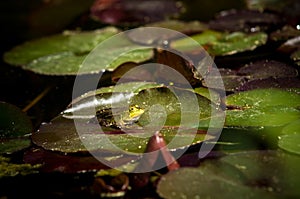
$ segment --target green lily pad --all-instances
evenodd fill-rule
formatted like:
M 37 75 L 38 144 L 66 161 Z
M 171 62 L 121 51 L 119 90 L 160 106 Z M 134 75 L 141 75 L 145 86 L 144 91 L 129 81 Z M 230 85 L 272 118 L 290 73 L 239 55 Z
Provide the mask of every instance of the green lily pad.
M 100 150 L 114 152 L 120 151 L 114 146 L 117 146 L 126 152 L 137 153 L 143 153 L 150 137 L 159 129 L 167 143 L 172 142 L 169 146 L 169 150 L 175 150 L 199 143 L 203 141 L 206 135 L 201 130 L 197 133 L 198 127 L 207 128 L 213 118 L 211 116 L 211 111 L 217 107 L 208 99 L 189 90 L 172 87 L 167 87 L 163 85 L 149 82 L 130 82 L 111 87 L 101 88 L 95 91 L 87 93 L 75 99 L 69 107 L 58 118 L 54 119 L 51 123 L 42 125 L 38 131 L 32 135 L 33 142 L 38 145 L 48 150 L 67 152 L 74 152 L 92 150 Z M 186 109 L 182 109 L 177 97 L 184 101 L 189 105 Z M 199 115 L 195 115 L 196 107 L 200 109 Z M 75 128 L 74 121 L 77 123 Z
M 189 34 L 201 32 L 207 29 L 207 25 L 198 21 L 193 21 L 187 22 L 176 20 L 165 20 L 167 21 L 163 21 L 152 23 L 146 24 L 147 27 L 158 27 L 165 28 L 181 32 L 187 34 Z
M 289 152 L 300 155 L 300 144 L 299 142 L 300 138 L 300 134 L 292 134 L 288 135 L 283 135 L 279 137 L 278 145 L 279 147 L 280 148 Z
M 232 55 L 237 53 L 246 51 L 253 50 L 259 46 L 264 45 L 267 41 L 267 33 L 260 32 L 249 34 L 243 33 L 241 32 L 225 33 L 208 30 L 200 34 L 191 36 L 191 38 L 195 40 L 207 50 L 209 54 L 216 56 Z M 183 51 L 192 50 L 193 46 L 187 42 L 187 39 L 179 39 L 171 42 L 171 47 L 177 50 L 185 50 Z
M 296 134 L 300 134 L 300 120 L 298 120 L 293 122 L 292 122 L 285 126 L 282 130 L 282 134 L 285 135 Z
M 260 32 L 247 35 L 247 34 L 240 32 L 237 32 L 226 35 L 216 42 L 211 44 L 207 44 L 209 45 L 208 49 L 207 49 L 210 54 L 218 56 L 235 54 L 239 52 L 250 51 L 248 50 L 253 50 L 259 46 L 264 45 L 267 41 L 267 34 Z
M 300 95 L 296 93 L 278 89 L 258 89 L 234 94 L 227 96 L 226 103 L 228 107 L 232 107 L 226 111 L 226 120 L 225 125 L 228 126 L 281 126 L 288 123 L 293 121 L 299 119 L 300 115 L 300 111 L 298 109 L 300 102 Z
M 4 59 L 7 63 L 20 66 L 29 64 L 31 62 L 41 57 L 67 52 L 72 52 L 75 54 L 82 54 L 90 52 L 94 48 L 101 42 L 110 37 L 118 33 L 120 31 L 112 27 L 108 27 L 103 29 L 87 32 L 66 31 L 61 34 L 59 34 L 27 42 L 16 47 L 11 50 L 4 55 Z
M 29 136 L 33 130 L 33 128 L 30 120 L 25 113 L 21 111 L 18 107 L 14 106 L 14 105 L 3 102 L 0 102 L 0 122 L 1 120 L 0 127 L 0 153 L 12 153 L 21 150 L 30 146 L 31 142 L 29 138 Z
M 51 121 L 51 123 L 43 124 L 38 131 L 32 135 L 32 139 L 35 144 L 42 147 L 47 150 L 64 152 L 65 153 L 69 153 L 93 151 L 100 151 L 108 153 L 116 153 L 120 152 L 120 148 L 124 153 L 144 153 L 150 134 L 154 132 L 136 130 L 133 136 L 116 129 L 106 128 L 102 127 L 101 130 L 99 125 L 85 122 L 77 123 L 77 130 L 73 120 L 59 117 Z M 161 133 L 168 144 L 176 136 L 181 137 L 171 144 L 169 150 L 173 151 L 187 147 L 186 143 L 192 139 L 193 143 L 188 144 L 196 144 L 202 142 L 205 138 L 205 134 L 200 131 L 197 133 L 187 130 L 177 134 L 177 128 L 170 128 L 166 127 L 161 130 Z M 80 127 L 80 136 L 77 131 Z M 81 141 L 84 140 L 84 143 Z
M 207 160 L 197 168 L 182 168 L 174 172 L 170 172 L 162 177 L 159 181 L 157 191 L 160 196 L 164 198 L 234 198 L 239 195 L 243 195 L 244 198 L 298 198 L 300 193 L 297 186 L 300 176 L 299 169 L 297 169 L 300 159 L 300 157 L 274 151 L 247 151 L 249 152 L 231 154 L 224 157 L 219 160 Z
M 133 62 L 138 63 L 143 62 L 152 58 L 153 53 L 151 48 L 142 48 L 128 40 L 124 35 L 116 38 L 111 46 L 109 42 L 104 43 L 109 46 L 104 47 L 105 51 L 102 50 L 101 53 L 97 54 L 97 50 L 93 53 L 89 54 L 97 45 L 119 32 L 116 28 L 110 27 L 102 29 L 93 31 L 78 32 L 67 31 L 62 34 L 39 39 L 28 42 L 16 47 L 4 55 L 4 60 L 8 63 L 13 65 L 22 66 L 25 70 L 30 70 L 37 73 L 49 75 L 72 75 L 98 73 L 104 70 L 108 70 L 112 71 L 120 65 L 127 62 Z
M 32 125 L 30 120 L 27 115 L 23 112 L 17 107 L 11 104 L 3 102 L 0 102 L 0 122 L 1 120 L 0 127 L 0 139 L 3 138 L 8 138 L 19 137 L 23 136 L 32 132 Z

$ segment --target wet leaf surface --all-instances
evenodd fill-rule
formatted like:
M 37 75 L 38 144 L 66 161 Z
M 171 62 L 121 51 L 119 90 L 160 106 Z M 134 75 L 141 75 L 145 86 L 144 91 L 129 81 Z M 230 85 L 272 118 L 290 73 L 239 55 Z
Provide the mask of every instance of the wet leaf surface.
M 259 46 L 264 45 L 267 40 L 268 35 L 262 32 L 259 32 L 248 34 L 241 32 L 225 33 L 208 30 L 196 35 L 190 36 L 207 50 L 209 54 L 216 56 L 220 56 L 229 55 L 235 54 L 241 52 L 253 50 Z M 188 50 L 192 47 L 188 44 L 186 39 L 181 39 L 171 42 L 171 47 L 178 50 Z
M 157 190 L 160 196 L 164 198 L 200 198 L 204 197 L 223 198 L 231 198 L 237 195 L 243 194 L 245 198 L 277 198 L 278 196 L 291 197 L 295 197 L 299 196 L 299 192 L 297 190 L 297 181 L 299 180 L 300 176 L 299 170 L 296 169 L 300 159 L 299 157 L 275 151 L 267 151 L 263 152 L 259 151 L 254 151 L 252 152 L 232 154 L 224 157 L 219 160 L 208 160 L 197 168 L 183 168 L 165 175 L 160 179 Z
M 295 120 L 299 118 L 300 114 L 299 110 L 297 108 L 300 102 L 300 98 L 299 94 L 293 92 L 276 89 L 257 89 L 255 90 L 242 92 L 234 94 L 227 96 L 226 101 L 226 105 L 233 108 L 226 111 L 226 120 L 225 125 L 228 126 L 280 126 L 286 124 Z
M 26 148 L 30 146 L 31 142 L 29 136 L 33 130 L 32 124 L 28 116 L 17 107 L 11 104 L 3 102 L 0 102 L 0 122 L 1 120 L 0 129 L 0 154 L 5 153 L 9 154 Z
M 165 20 L 167 21 L 163 21 L 152 23 L 146 24 L 147 27 L 158 27 L 165 28 L 173 30 L 189 35 L 201 32 L 207 29 L 207 25 L 206 24 L 199 21 L 189 21 L 189 22 L 177 20 Z
M 283 23 L 283 21 L 281 17 L 271 13 L 265 13 L 253 10 L 226 10 L 228 11 L 223 11 L 217 16 L 215 20 L 210 21 L 209 26 L 212 29 L 220 31 L 228 31 L 233 32 L 237 31 L 246 32 L 256 32 L 272 30 Z
M 155 0 L 156 1 L 150 0 L 145 0 L 139 1 L 141 0 L 125 1 L 118 0 L 110 1 L 103 1 L 99 0 L 94 2 L 94 4 L 91 8 L 91 14 L 94 19 L 98 20 L 103 23 L 118 25 L 127 25 L 132 24 L 134 25 L 147 23 L 152 22 L 160 21 L 168 18 L 173 17 L 181 12 L 182 5 L 179 4 L 172 0 L 159 1 Z
M 10 51 L 5 54 L 4 60 L 10 64 L 15 65 L 20 65 L 20 66 L 28 64 L 38 58 L 55 54 L 59 53 L 68 52 L 76 54 L 83 54 L 88 53 L 98 44 L 102 41 L 116 34 L 119 30 L 113 27 L 108 27 L 103 29 L 91 31 L 84 32 L 72 31 L 66 31 L 61 34 L 59 34 L 30 41 L 24 43 L 14 48 Z

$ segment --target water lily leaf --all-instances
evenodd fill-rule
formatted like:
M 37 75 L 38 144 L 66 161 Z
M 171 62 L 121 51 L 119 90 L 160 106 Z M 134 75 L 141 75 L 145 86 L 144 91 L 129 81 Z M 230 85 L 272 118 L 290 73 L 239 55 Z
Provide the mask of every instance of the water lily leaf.
M 275 28 L 283 23 L 282 18 L 274 14 L 270 13 L 265 13 L 253 10 L 225 10 L 227 11 L 222 11 L 216 18 L 215 20 L 210 21 L 209 26 L 212 29 L 220 31 L 228 31 L 232 32 L 236 31 L 247 32 L 257 32 L 270 30 Z
M 64 152 L 65 153 L 69 153 L 93 151 L 99 150 L 112 156 L 117 155 L 120 151 L 121 148 L 124 153 L 143 153 L 147 144 L 151 132 L 139 131 L 134 132 L 136 136 L 133 136 L 119 130 L 108 128 L 102 128 L 97 124 L 93 124 L 85 122 L 78 124 L 77 128 L 83 128 L 79 131 L 85 130 L 85 132 L 79 135 L 74 125 L 74 121 L 66 118 L 59 117 L 50 122 L 52 123 L 42 125 L 38 131 L 32 135 L 32 139 L 35 144 L 42 147 L 47 150 Z M 189 147 L 184 144 L 194 138 L 193 144 L 202 142 L 205 138 L 205 134 L 201 131 L 195 135 L 195 132 L 187 130 L 180 134 L 178 134 L 176 128 L 170 128 L 166 127 L 160 131 L 168 144 L 176 136 L 180 137 L 181 142 L 173 142 L 170 149 L 172 151 L 180 148 Z M 120 149 L 116 148 L 115 146 L 119 147 Z M 82 141 L 84 139 L 84 144 Z
M 25 113 L 21 111 L 18 107 L 4 102 L 0 102 L 0 122 L 1 120 L 0 127 L 0 153 L 12 153 L 26 148 L 30 146 L 31 142 L 28 135 L 30 135 L 33 130 L 32 124 L 30 120 Z
M 39 169 L 41 165 L 33 165 L 33 166 L 29 164 L 16 164 L 11 162 L 10 159 L 2 156 L 0 156 L 0 179 L 6 177 L 12 177 L 20 175 L 24 176 L 27 175 L 37 173 L 39 172 Z
M 41 148 L 32 148 L 26 151 L 23 158 L 24 162 L 28 164 L 35 165 L 40 165 L 39 171 L 48 173 L 49 172 L 75 173 L 88 172 L 92 171 L 96 171 L 100 169 L 109 169 L 109 167 L 103 164 L 98 160 L 91 155 L 87 156 L 78 156 L 70 154 L 66 155 L 45 150 Z M 117 160 L 122 164 L 122 160 Z
M 201 32 L 207 29 L 207 25 L 201 22 L 197 21 L 191 21 L 187 22 L 176 20 L 165 20 L 167 21 L 163 21 L 152 23 L 146 24 L 146 27 L 158 27 L 165 28 L 181 32 L 185 34 L 189 35 Z
M 172 0 L 161 1 L 155 0 L 156 1 L 150 0 L 143 0 L 123 1 L 119 0 L 113 1 L 105 1 L 97 0 L 91 8 L 91 14 L 94 19 L 104 23 L 112 24 L 117 25 L 125 25 L 132 24 L 134 25 L 141 24 L 163 20 L 178 14 L 181 12 L 182 7 L 183 6 Z
M 267 40 L 267 36 L 265 33 L 259 32 L 247 35 L 243 33 L 239 32 L 237 32 L 226 35 L 215 43 L 213 42 L 212 44 L 208 44 L 208 49 L 207 49 L 209 53 L 217 56 L 224 55 L 229 55 L 245 51 L 253 50 L 259 46 L 263 45 L 265 44 Z
M 267 40 L 267 34 L 260 32 L 249 34 L 241 33 L 243 32 L 224 33 L 207 30 L 200 34 L 191 36 L 191 38 L 195 40 L 207 50 L 209 54 L 217 56 L 231 55 L 237 53 L 246 51 L 253 50 L 259 46 L 264 45 Z M 171 42 L 171 47 L 178 50 L 182 50 L 186 51 L 188 50 L 192 50 L 190 45 L 186 41 L 186 39 L 179 39 Z
M 300 95 L 296 93 L 282 90 L 278 89 L 274 89 L 259 89 L 248 91 L 243 92 L 227 96 L 226 102 L 227 106 L 233 108 L 226 111 L 226 120 L 225 125 L 230 126 L 281 126 L 292 121 L 297 119 L 300 117 L 300 113 L 298 109 L 300 102 Z
M 172 88 L 172 91 L 164 85 L 146 82 L 132 82 L 111 87 L 102 88 L 94 92 L 90 92 L 74 100 L 70 106 L 58 118 L 54 119 L 51 123 L 42 125 L 37 133 L 32 134 L 32 139 L 34 143 L 49 150 L 68 152 L 74 152 L 92 150 L 116 151 L 115 145 L 127 152 L 143 153 L 149 138 L 159 129 L 167 143 L 172 142 L 168 149 L 171 150 L 187 147 L 191 144 L 196 144 L 202 142 L 205 136 L 202 131 L 197 132 L 198 127 L 207 128 L 212 118 L 211 113 L 217 107 L 210 100 L 191 91 L 186 89 Z M 188 109 L 182 109 L 177 97 L 189 104 Z M 190 104 L 194 103 L 193 96 L 196 96 L 196 105 L 200 110 L 199 115 L 195 115 L 196 108 Z M 180 142 L 172 139 L 176 136 L 181 137 Z M 73 118 L 79 123 L 75 129 Z M 127 133 L 127 131 L 140 136 L 133 136 Z M 88 143 L 83 146 L 82 139 Z M 179 125 L 184 129 L 178 130 Z M 96 92 L 96 98 L 93 97 Z M 183 124 L 181 120 L 186 121 Z
M 298 75 L 298 71 L 293 67 L 285 63 L 280 62 L 273 60 L 260 60 L 262 61 L 257 61 L 253 63 L 248 64 L 242 67 L 238 70 L 238 74 L 248 76 L 248 79 L 254 80 L 255 79 L 260 79 L 272 77 L 276 78 L 287 77 L 295 77 Z
M 0 118 L 1 124 L 0 122 L 1 128 L 0 126 L 1 131 L 0 132 L 0 139 L 3 138 L 10 138 L 23 136 L 32 132 L 32 125 L 30 120 L 27 115 L 23 112 L 17 107 L 11 104 L 3 102 L 0 102 Z
M 281 133 L 284 135 L 287 134 L 300 134 L 300 120 L 296 120 L 298 121 L 295 121 L 287 125 L 283 128 Z
M 280 148 L 284 150 L 295 154 L 300 155 L 300 143 L 299 145 L 300 134 L 292 134 L 288 135 L 283 135 L 279 137 L 278 145 L 279 147 Z
M 238 170 L 229 166 L 224 164 L 222 165 L 218 164 L 218 166 L 222 166 L 221 168 L 215 169 L 213 164 L 206 164 L 201 166 L 198 168 L 182 168 L 176 171 L 168 173 L 161 178 L 158 184 L 157 191 L 160 196 L 164 198 L 170 199 L 189 198 L 231 198 L 237 195 L 243 195 L 247 198 L 272 198 L 268 194 L 258 189 L 253 188 L 245 186 L 241 183 L 239 177 L 242 178 Z M 229 172 L 232 175 L 228 175 Z
M 9 52 L 5 53 L 4 58 L 5 61 L 10 64 L 19 66 L 26 65 L 35 60 L 41 57 L 48 56 L 53 54 L 57 54 L 65 52 L 68 52 L 76 54 L 81 54 L 88 53 L 102 41 L 114 35 L 120 31 L 112 27 L 108 27 L 103 29 L 92 31 L 83 32 L 73 31 L 66 31 L 61 34 L 51 36 L 30 41 L 20 45 L 14 48 Z
M 257 89 L 268 88 L 279 88 L 287 90 L 295 89 L 300 88 L 300 81 L 298 77 L 286 78 L 276 78 L 270 77 L 272 78 L 260 79 L 256 79 L 251 81 L 251 80 L 241 85 L 237 88 L 237 91 L 245 91 Z
M 267 198 L 290 197 L 299 197 L 299 192 L 297 189 L 297 182 L 300 178 L 299 170 L 297 170 L 297 164 L 299 164 L 300 158 L 296 156 L 274 151 L 254 151 L 252 152 L 231 154 L 216 160 L 207 160 L 197 168 L 182 168 L 162 176 L 158 184 L 157 191 L 160 196 L 164 198 L 232 198 L 238 195 L 243 194 L 245 198 Z
M 296 185 L 300 178 L 300 173 L 296 166 L 300 163 L 300 156 L 291 155 L 283 152 L 277 151 L 253 151 L 251 152 L 243 152 L 229 155 L 222 158 L 221 157 L 221 161 L 232 165 L 241 171 L 244 175 L 247 180 L 243 182 L 249 186 L 259 188 L 268 192 L 271 194 L 274 194 L 275 198 L 281 197 L 286 198 L 299 197 L 299 191 Z

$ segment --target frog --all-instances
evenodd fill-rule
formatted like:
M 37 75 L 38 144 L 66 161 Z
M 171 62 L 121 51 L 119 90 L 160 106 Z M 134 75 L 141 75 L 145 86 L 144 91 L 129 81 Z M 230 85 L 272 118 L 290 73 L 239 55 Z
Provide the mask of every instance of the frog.
M 137 123 L 142 114 L 146 111 L 142 108 L 137 105 L 131 105 L 128 110 L 127 110 L 123 108 L 115 109 L 112 112 L 112 108 L 105 108 L 97 111 L 96 114 L 96 120 L 101 125 L 99 126 L 109 127 L 117 129 L 127 128 L 136 123 Z

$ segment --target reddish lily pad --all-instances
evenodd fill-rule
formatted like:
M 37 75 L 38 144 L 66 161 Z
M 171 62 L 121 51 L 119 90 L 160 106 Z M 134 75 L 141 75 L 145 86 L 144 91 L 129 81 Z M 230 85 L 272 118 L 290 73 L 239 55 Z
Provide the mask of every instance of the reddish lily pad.
M 139 0 L 123 1 L 119 0 L 109 1 L 105 1 L 97 0 L 91 8 L 91 14 L 94 19 L 104 23 L 118 25 L 131 24 L 135 25 L 159 21 L 163 20 L 178 14 L 181 12 L 182 5 L 179 4 L 172 0 L 158 1 L 159 0 L 152 1 L 154 0 Z

